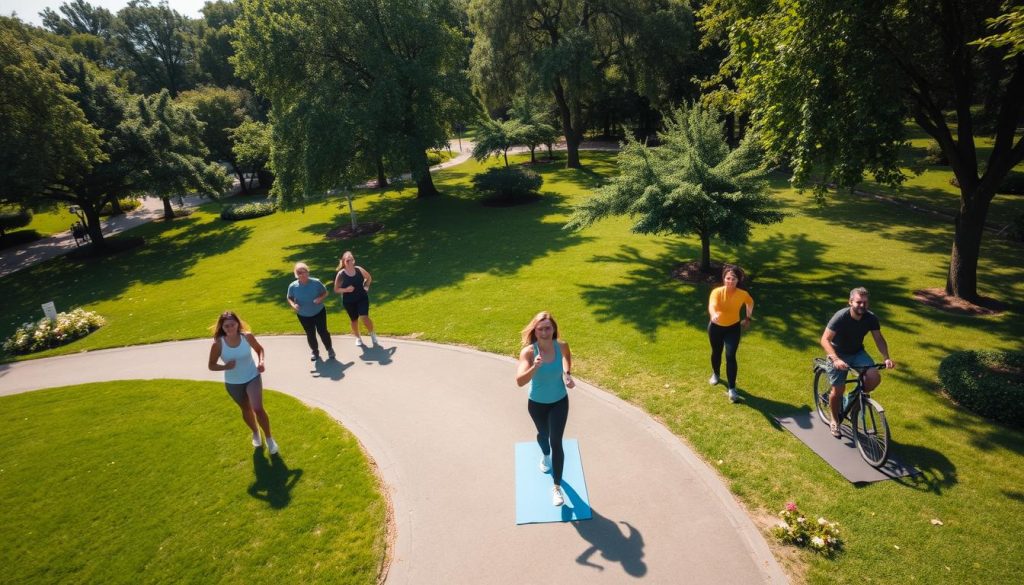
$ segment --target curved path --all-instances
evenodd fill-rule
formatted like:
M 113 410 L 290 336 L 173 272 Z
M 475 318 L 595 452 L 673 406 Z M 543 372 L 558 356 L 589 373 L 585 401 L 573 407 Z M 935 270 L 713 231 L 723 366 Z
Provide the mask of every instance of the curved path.
M 353 346 L 351 337 L 336 337 L 337 361 L 312 365 L 302 336 L 260 337 L 267 350 L 266 387 L 281 391 L 326 411 L 353 432 L 376 462 L 392 502 L 396 533 L 387 584 L 479 583 L 483 584 L 558 583 L 786 583 L 786 579 L 763 538 L 718 477 L 675 436 L 636 407 L 582 381 L 571 393 L 571 411 L 566 436 L 578 438 L 595 518 L 589 521 L 517 526 L 514 518 L 513 443 L 533 439 L 535 432 L 526 411 L 524 391 L 514 384 L 514 359 L 463 348 L 399 339 L 382 339 L 383 347 L 363 350 Z M 0 396 L 47 387 L 120 379 L 171 378 L 220 381 L 222 374 L 205 369 L 210 341 L 194 340 L 106 350 L 0 365 Z M 283 456 L 288 457 L 288 428 L 276 428 Z M 239 448 L 247 447 L 248 433 L 238 424 Z

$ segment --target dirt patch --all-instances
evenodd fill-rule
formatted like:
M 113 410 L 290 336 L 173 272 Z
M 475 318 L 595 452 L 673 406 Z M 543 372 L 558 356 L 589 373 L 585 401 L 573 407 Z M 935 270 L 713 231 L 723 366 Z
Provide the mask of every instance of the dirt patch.
M 377 233 L 383 229 L 384 225 L 378 222 L 363 222 L 356 225 L 354 230 L 350 224 L 335 227 L 326 233 L 325 238 L 332 240 L 346 240 Z
M 948 295 L 943 288 L 928 288 L 914 291 L 913 295 L 914 299 L 927 306 L 952 313 L 971 315 L 998 315 L 1004 312 L 1007 308 L 1006 304 L 988 297 L 980 297 L 978 305 L 964 299 Z
M 671 272 L 670 276 L 674 279 L 688 284 L 705 283 L 713 286 L 717 286 L 721 284 L 721 275 L 724 264 L 719 262 L 711 262 L 711 272 L 701 272 L 699 260 L 691 260 L 677 265 Z M 754 280 L 752 273 L 744 272 L 743 279 L 739 287 L 747 291 Z

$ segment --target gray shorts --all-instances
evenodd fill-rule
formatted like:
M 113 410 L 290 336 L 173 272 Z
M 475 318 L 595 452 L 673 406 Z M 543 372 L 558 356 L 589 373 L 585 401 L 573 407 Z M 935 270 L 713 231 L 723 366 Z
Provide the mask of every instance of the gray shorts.
M 228 393 L 231 397 L 239 406 L 243 406 L 247 402 L 251 408 L 262 407 L 262 382 L 261 375 L 259 374 L 247 383 L 235 384 L 225 382 L 225 387 Z
M 862 350 L 854 354 L 837 354 L 838 357 L 852 367 L 859 367 L 870 366 L 876 363 L 866 351 Z M 827 360 L 826 370 L 828 374 L 831 386 L 844 386 L 847 380 L 847 375 L 851 373 L 851 369 L 841 370 L 833 367 L 831 360 Z M 856 376 L 857 374 L 854 370 L 852 375 Z

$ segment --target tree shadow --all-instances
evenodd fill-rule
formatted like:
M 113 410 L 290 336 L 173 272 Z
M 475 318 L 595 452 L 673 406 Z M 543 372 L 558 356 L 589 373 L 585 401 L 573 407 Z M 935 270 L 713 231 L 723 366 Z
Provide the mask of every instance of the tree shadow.
M 344 371 L 354 365 L 354 362 L 343 363 L 336 359 L 332 358 L 327 360 L 316 360 L 314 363 L 314 368 L 311 372 L 313 378 L 328 378 L 334 381 L 341 380 L 345 376 Z
M 637 578 L 643 577 L 647 572 L 647 567 L 644 561 L 644 541 L 641 533 L 626 521 L 616 522 L 603 516 L 591 508 L 592 519 L 570 522 L 581 536 L 590 546 L 575 559 L 577 563 L 603 572 L 606 567 L 592 560 L 595 554 L 599 554 L 601 559 L 613 564 L 618 562 L 627 575 Z M 587 506 L 574 489 L 563 483 L 563 490 L 573 509 Z M 618 525 L 623 524 L 628 531 L 625 535 Z M 563 508 L 563 516 L 567 513 Z
M 1004 449 L 1010 451 L 1019 456 L 1024 454 L 1024 433 L 1010 428 L 972 413 L 964 411 L 956 405 L 951 415 L 940 416 L 929 414 L 924 416 L 925 423 L 934 427 L 948 429 L 967 434 L 968 440 L 973 447 L 982 451 L 992 451 L 998 449 Z
M 756 302 L 762 301 L 757 311 L 756 331 L 787 347 L 806 351 L 818 346 L 820 333 L 831 316 L 844 306 L 849 290 L 854 284 L 868 286 L 874 298 L 885 299 L 873 308 L 885 327 L 900 330 L 906 329 L 899 323 L 886 321 L 888 300 L 902 294 L 906 278 L 883 280 L 869 278 L 869 267 L 853 262 L 837 267 L 826 266 L 821 257 L 828 245 L 811 240 L 804 234 L 789 236 L 776 234 L 745 249 L 741 263 L 756 275 L 750 291 Z M 708 321 L 707 300 L 712 287 L 703 283 L 692 284 L 671 280 L 670 271 L 681 259 L 695 258 L 696 248 L 677 242 L 655 258 L 647 258 L 635 247 L 625 246 L 616 254 L 592 257 L 591 262 L 613 262 L 623 264 L 622 278 L 610 285 L 580 285 L 581 295 L 593 309 L 599 321 L 618 321 L 647 335 L 672 322 L 682 322 L 694 328 L 705 329 Z M 721 255 L 728 258 L 730 249 Z
M 244 243 L 252 235 L 253 227 L 213 219 L 204 223 L 195 216 L 168 222 L 150 222 L 127 232 L 128 237 L 145 237 L 150 243 L 143 247 L 101 259 L 79 259 L 63 256 L 24 269 L 0 280 L 0 298 L 4 298 L 3 318 L 16 324 L 37 312 L 39 298 L 56 300 L 59 308 L 80 306 L 117 298 L 135 284 L 153 284 L 181 279 L 202 259 L 231 252 Z M 173 237 L 157 239 L 168 231 L 182 231 Z
M 271 508 L 280 509 L 286 507 L 291 501 L 291 491 L 304 473 L 302 469 L 289 469 L 280 454 L 271 455 L 268 461 L 262 448 L 255 448 L 253 454 L 253 467 L 256 481 L 247 489 L 249 495 L 257 499 L 266 501 Z
M 445 187 L 445 196 L 426 199 L 404 197 L 375 197 L 367 203 L 360 217 L 370 217 L 385 224 L 385 230 L 370 237 L 348 242 L 326 241 L 284 247 L 286 261 L 306 261 L 325 283 L 334 278 L 334 272 L 325 275 L 324 266 L 336 267 L 342 249 L 352 249 L 359 263 L 375 275 L 371 303 L 415 297 L 432 290 L 456 284 L 474 272 L 506 276 L 513 274 L 536 259 L 589 240 L 586 236 L 563 230 L 561 222 L 545 221 L 549 216 L 566 214 L 569 208 L 563 196 L 545 197 L 535 204 L 516 208 L 491 208 L 482 206 L 468 186 Z M 245 299 L 250 302 L 280 302 L 291 275 L 283 274 L 258 280 Z M 316 233 L 323 233 L 327 224 L 336 225 L 350 220 L 346 209 L 329 222 L 314 224 L 302 229 Z M 374 266 L 388 266 L 387 274 L 375 272 Z

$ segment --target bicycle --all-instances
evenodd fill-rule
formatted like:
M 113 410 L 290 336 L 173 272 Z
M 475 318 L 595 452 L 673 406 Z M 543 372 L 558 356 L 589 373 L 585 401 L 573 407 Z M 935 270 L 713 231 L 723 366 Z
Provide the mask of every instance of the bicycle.
M 890 442 L 890 432 L 883 407 L 864 391 L 864 377 L 867 370 L 873 367 L 883 369 L 887 366 L 883 363 L 869 366 L 849 367 L 858 373 L 855 388 L 844 395 L 844 404 L 840 413 L 839 426 L 847 421 L 851 428 L 855 444 L 864 460 L 870 465 L 877 468 L 886 464 Z M 819 418 L 825 423 L 831 425 L 831 411 L 829 403 L 830 385 L 827 373 L 829 365 L 825 358 L 814 358 L 813 363 L 814 380 L 813 385 L 813 399 Z

